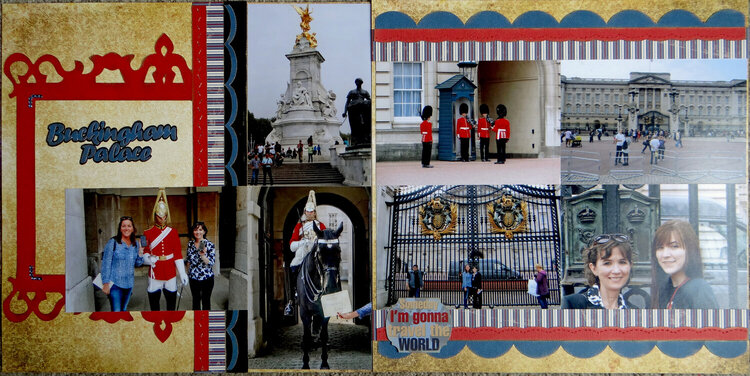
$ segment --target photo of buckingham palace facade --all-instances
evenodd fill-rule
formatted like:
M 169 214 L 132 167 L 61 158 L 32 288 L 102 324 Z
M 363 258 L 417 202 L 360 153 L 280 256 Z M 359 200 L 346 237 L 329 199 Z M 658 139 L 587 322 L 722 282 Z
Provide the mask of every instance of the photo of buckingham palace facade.
M 685 136 L 744 136 L 746 119 L 746 79 L 735 79 L 728 81 L 696 81 L 670 80 L 670 73 L 651 73 L 631 72 L 629 79 L 595 79 L 561 76 L 561 89 L 563 100 L 561 119 L 561 131 L 571 130 L 577 133 L 587 133 L 601 127 L 605 134 L 611 135 L 614 130 L 665 131 L 672 133 L 678 130 Z

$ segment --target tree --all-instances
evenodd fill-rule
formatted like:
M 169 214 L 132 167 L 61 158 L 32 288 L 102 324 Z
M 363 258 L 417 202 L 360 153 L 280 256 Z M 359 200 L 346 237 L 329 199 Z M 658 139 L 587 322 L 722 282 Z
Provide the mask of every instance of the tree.
M 255 144 L 264 142 L 266 138 L 273 128 L 271 124 L 274 119 L 259 118 L 255 118 L 253 112 L 248 112 L 248 136 L 249 148 L 254 148 Z

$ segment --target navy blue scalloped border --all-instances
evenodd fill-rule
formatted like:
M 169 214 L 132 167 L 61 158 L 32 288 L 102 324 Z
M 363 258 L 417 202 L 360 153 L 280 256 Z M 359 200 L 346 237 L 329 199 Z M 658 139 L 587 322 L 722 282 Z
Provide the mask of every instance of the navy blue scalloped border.
M 544 358 L 554 353 L 561 347 L 570 355 L 580 358 L 591 358 L 601 353 L 608 346 L 617 354 L 626 358 L 636 358 L 641 357 L 649 353 L 656 347 L 664 354 L 673 358 L 685 358 L 693 355 L 704 347 L 713 354 L 722 358 L 735 358 L 746 353 L 748 345 L 747 341 L 450 341 L 437 353 L 427 353 L 433 357 L 440 359 L 451 358 L 467 347 L 475 354 L 481 357 L 490 359 L 502 356 L 515 346 L 518 351 L 531 358 Z M 407 356 L 411 353 L 400 353 L 389 341 L 379 341 L 378 351 L 382 356 L 392 359 L 399 359 Z

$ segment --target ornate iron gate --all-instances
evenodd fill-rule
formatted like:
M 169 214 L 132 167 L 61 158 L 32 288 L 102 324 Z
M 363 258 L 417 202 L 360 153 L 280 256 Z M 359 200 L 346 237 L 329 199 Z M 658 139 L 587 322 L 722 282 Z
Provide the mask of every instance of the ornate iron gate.
M 465 263 L 478 266 L 483 278 L 483 306 L 528 306 L 537 304 L 536 299 L 527 293 L 527 280 L 534 277 L 536 264 L 541 264 L 547 272 L 552 304 L 560 304 L 559 286 L 561 261 L 558 216 L 558 197 L 554 186 L 533 186 L 507 185 L 503 186 L 443 186 L 401 187 L 396 190 L 392 210 L 390 243 L 386 248 L 389 253 L 389 263 L 387 273 L 388 305 L 393 304 L 400 298 L 408 296 L 407 273 L 415 263 L 424 273 L 424 282 L 420 297 L 438 297 L 444 304 L 453 305 L 463 304 L 463 293 L 461 287 L 461 273 Z

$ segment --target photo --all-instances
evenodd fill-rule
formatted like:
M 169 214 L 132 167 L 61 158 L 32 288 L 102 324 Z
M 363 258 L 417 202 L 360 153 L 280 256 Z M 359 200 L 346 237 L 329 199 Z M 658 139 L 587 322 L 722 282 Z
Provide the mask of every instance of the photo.
M 372 307 L 371 284 L 370 189 L 361 187 L 304 187 L 264 188 L 250 187 L 251 192 L 257 192 L 257 201 L 247 223 L 248 228 L 258 228 L 250 253 L 259 262 L 252 274 L 252 294 L 254 302 L 251 313 L 256 323 L 249 328 L 250 349 L 249 370 L 302 369 L 372 370 L 371 343 L 372 334 L 370 328 Z
M 244 269 L 235 263 L 236 255 L 246 253 L 246 249 L 238 249 L 237 241 L 241 235 L 236 232 L 236 188 L 168 188 L 66 189 L 66 312 L 81 312 L 220 310 L 246 310 L 247 290 L 237 280 L 237 269 Z
M 564 259 L 560 284 L 562 293 L 561 308 L 586 309 L 625 309 L 629 308 L 682 309 L 747 309 L 748 298 L 747 219 L 748 206 L 747 185 L 717 184 L 665 185 L 640 185 L 562 186 Z
M 248 185 L 308 185 L 311 180 L 317 185 L 369 186 L 371 182 L 371 115 L 370 8 L 368 3 L 350 4 L 247 4 L 247 31 Z
M 377 288 L 378 308 L 388 307 L 405 297 L 438 298 L 445 305 L 457 309 L 547 308 L 559 306 L 562 269 L 559 226 L 560 196 L 559 186 L 527 186 L 523 185 L 479 186 L 378 186 Z M 534 295 L 529 293 L 530 280 L 535 282 Z
M 559 125 L 560 109 L 560 63 L 555 61 L 467 61 L 457 62 L 420 61 L 416 62 L 375 62 L 375 112 L 377 152 L 377 185 L 393 185 L 444 184 L 454 182 L 469 184 L 559 184 L 560 153 Z
M 746 183 L 747 60 L 723 60 L 561 61 L 561 95 L 563 102 L 559 137 L 563 145 L 561 153 L 562 184 L 599 184 Z

